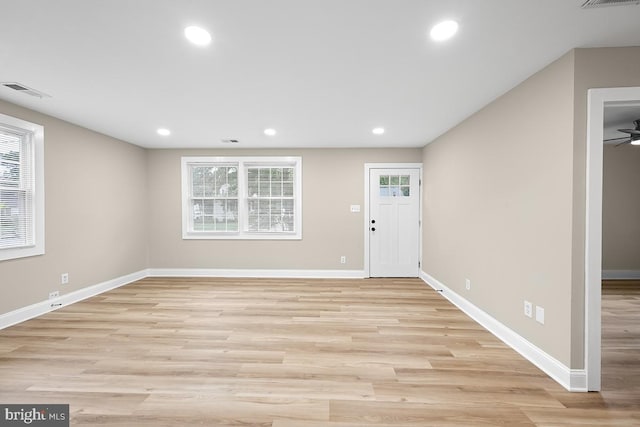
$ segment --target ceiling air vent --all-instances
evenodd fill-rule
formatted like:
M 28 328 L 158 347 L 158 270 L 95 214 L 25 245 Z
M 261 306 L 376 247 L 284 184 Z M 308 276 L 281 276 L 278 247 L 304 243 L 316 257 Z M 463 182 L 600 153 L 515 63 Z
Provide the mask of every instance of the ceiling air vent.
M 640 0 L 587 0 L 581 7 L 584 9 L 600 7 L 609 6 L 637 5 L 640 4 Z
M 221 142 L 224 143 L 231 143 L 235 144 L 239 143 L 239 140 L 237 139 L 221 139 Z
M 41 98 L 47 98 L 51 97 L 51 96 L 37 90 L 28 87 L 22 84 L 15 82 L 2 82 L 1 85 L 6 87 L 17 91 L 23 93 L 36 97 Z

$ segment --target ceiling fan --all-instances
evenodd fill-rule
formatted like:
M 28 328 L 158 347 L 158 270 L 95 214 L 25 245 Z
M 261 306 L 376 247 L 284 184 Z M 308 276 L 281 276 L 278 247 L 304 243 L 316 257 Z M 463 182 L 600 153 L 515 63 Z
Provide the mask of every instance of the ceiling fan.
M 618 129 L 619 132 L 625 133 L 629 134 L 629 136 L 607 139 L 603 141 L 605 142 L 616 141 L 623 140 L 615 145 L 617 146 L 624 144 L 630 143 L 633 145 L 640 145 L 640 119 L 638 119 L 633 122 L 635 126 L 635 129 Z

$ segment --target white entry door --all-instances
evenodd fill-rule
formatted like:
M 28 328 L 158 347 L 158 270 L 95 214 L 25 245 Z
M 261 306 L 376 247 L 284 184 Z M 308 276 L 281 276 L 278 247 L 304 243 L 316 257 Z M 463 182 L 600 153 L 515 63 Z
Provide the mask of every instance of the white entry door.
M 370 169 L 369 174 L 369 272 L 371 277 L 417 277 L 419 272 L 420 194 L 420 169 L 393 169 Z

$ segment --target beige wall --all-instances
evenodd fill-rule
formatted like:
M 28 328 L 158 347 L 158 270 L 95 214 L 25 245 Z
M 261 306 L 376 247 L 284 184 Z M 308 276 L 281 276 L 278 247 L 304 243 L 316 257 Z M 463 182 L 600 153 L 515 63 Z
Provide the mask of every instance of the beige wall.
M 605 145 L 604 149 L 603 170 L 603 220 L 602 253 L 603 259 L 602 266 L 603 270 L 629 270 L 640 271 L 640 147 L 627 144 L 617 147 L 610 145 Z
M 19 118 L 43 125 L 45 129 L 45 239 L 45 255 L 0 262 L 0 314 L 48 299 L 49 291 L 58 290 L 63 294 L 144 269 L 147 265 L 146 194 L 146 155 L 143 149 L 73 125 L 60 120 L 0 101 L 0 113 Z M 70 284 L 60 286 L 60 274 L 69 272 Z
M 571 253 L 573 106 L 573 54 L 569 53 L 498 99 L 424 148 L 423 270 L 534 344 L 567 365 L 570 359 Z M 524 299 L 545 308 L 545 326 L 523 315 Z M 471 291 L 465 289 L 466 278 L 471 279 Z
M 149 193 L 150 267 L 157 268 L 248 269 L 319 270 L 361 270 L 364 266 L 364 164 L 371 162 L 421 162 L 421 149 L 292 149 L 288 150 L 197 150 L 150 150 L 148 156 L 149 178 Z M 301 156 L 303 173 L 303 239 L 298 241 L 204 240 L 181 240 L 181 159 L 183 155 L 247 156 L 266 155 Z M 362 205 L 361 213 L 350 213 L 350 204 Z M 347 256 L 347 264 L 340 264 L 341 255 Z
M 640 86 L 640 47 L 624 48 L 576 49 L 536 74 L 425 148 L 423 155 L 425 180 L 424 191 L 423 264 L 424 270 L 572 369 L 584 368 L 584 282 L 587 92 L 589 88 Z M 522 315 L 524 298 L 545 308 L 545 326 L 540 325 Z M 464 278 L 472 279 L 472 291 L 464 290 Z

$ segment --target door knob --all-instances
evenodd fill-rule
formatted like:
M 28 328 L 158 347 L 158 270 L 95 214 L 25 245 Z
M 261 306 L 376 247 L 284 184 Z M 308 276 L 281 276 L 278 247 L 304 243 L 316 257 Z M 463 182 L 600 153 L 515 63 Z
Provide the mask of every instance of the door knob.
M 377 223 L 376 222 L 375 219 L 372 219 L 371 222 L 373 224 Z
M 371 231 L 376 231 L 376 229 L 377 228 L 373 227 L 372 226 Z

